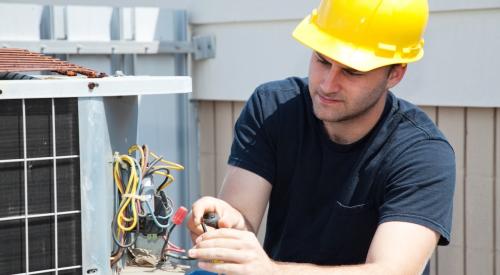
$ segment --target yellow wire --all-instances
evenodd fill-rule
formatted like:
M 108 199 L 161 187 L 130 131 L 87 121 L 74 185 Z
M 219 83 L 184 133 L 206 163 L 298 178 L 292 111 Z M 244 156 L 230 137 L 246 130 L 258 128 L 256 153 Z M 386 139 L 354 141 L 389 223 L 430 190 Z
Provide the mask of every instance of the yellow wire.
M 143 151 L 142 147 L 138 146 L 140 145 L 135 144 L 131 146 L 128 150 L 128 154 L 130 155 L 135 151 L 139 151 L 141 159 L 142 160 L 144 155 L 144 151 Z
M 171 175 L 167 173 L 160 171 L 156 171 L 155 174 L 159 174 L 164 176 L 167 177 L 167 182 L 166 182 L 159 187 L 159 190 L 163 190 L 164 189 L 172 183 L 174 182 L 175 178 Z
M 136 168 L 135 163 L 133 158 L 127 155 L 120 155 L 115 163 L 114 168 L 114 174 L 115 182 L 119 191 L 123 198 L 125 194 L 136 194 L 137 192 L 139 181 L 139 176 Z M 132 231 L 137 224 L 138 220 L 138 216 L 136 208 L 136 203 L 137 197 L 132 196 L 128 196 L 123 200 L 121 200 L 117 217 L 117 227 L 125 232 L 126 231 Z M 130 175 L 128 182 L 126 186 L 126 190 L 124 192 L 119 166 L 120 161 L 127 163 L 131 170 Z M 133 217 L 127 217 L 125 213 L 126 210 L 131 203 Z M 128 222 L 132 222 L 131 226 L 124 226 Z M 133 149 L 133 145 L 129 151 Z M 118 235 L 121 232 L 117 231 Z M 141 150 L 136 146 L 139 151 Z
M 161 166 L 159 167 L 163 167 L 176 170 L 184 170 L 184 167 L 182 165 L 172 162 L 165 160 L 154 153 L 152 152 L 150 152 L 150 155 L 157 159 L 159 159 L 159 161 L 169 165 L 170 166 Z
M 143 174 L 146 170 L 147 160 L 146 162 L 146 157 L 144 149 L 140 146 L 136 144 L 134 144 L 128 149 L 128 153 L 130 156 L 133 152 L 138 151 L 139 151 L 140 156 L 139 161 L 139 163 L 141 167 L 141 173 Z
M 138 213 L 136 205 L 138 198 L 133 194 L 136 194 L 138 188 L 140 175 L 145 171 L 147 163 L 145 163 L 145 153 L 142 147 L 136 144 L 128 149 L 128 155 L 120 155 L 115 161 L 113 169 L 113 174 L 116 186 L 120 193 L 122 199 L 119 208 L 117 216 L 117 234 L 128 231 L 132 231 L 136 226 L 138 222 Z M 162 168 L 170 170 L 185 170 L 182 165 L 169 161 L 165 160 L 154 153 L 150 151 L 150 155 L 166 165 L 154 166 L 153 169 L 160 169 Z M 124 163 L 130 168 L 130 175 L 125 190 L 123 190 L 124 186 L 121 175 L 120 165 Z M 157 171 L 153 173 L 164 176 L 168 179 L 165 183 L 160 186 L 160 190 L 162 190 L 174 182 L 175 178 L 168 173 L 161 171 Z M 141 174 L 137 171 L 134 159 L 129 155 L 138 150 L 140 157 L 139 163 L 141 166 Z M 132 217 L 128 217 L 125 212 L 129 206 L 132 208 Z M 126 223 L 132 223 L 127 227 Z

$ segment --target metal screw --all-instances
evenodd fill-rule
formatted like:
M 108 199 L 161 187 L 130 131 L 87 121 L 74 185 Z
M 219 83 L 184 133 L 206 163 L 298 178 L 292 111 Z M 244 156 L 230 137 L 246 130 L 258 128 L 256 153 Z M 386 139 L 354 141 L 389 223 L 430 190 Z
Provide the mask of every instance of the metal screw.
M 86 273 L 89 274 L 93 274 L 97 272 L 99 270 L 96 268 L 91 268 L 93 269 L 88 269 Z
M 95 82 L 90 82 L 88 83 L 88 87 L 91 91 L 92 90 L 97 87 L 99 87 L 99 84 Z

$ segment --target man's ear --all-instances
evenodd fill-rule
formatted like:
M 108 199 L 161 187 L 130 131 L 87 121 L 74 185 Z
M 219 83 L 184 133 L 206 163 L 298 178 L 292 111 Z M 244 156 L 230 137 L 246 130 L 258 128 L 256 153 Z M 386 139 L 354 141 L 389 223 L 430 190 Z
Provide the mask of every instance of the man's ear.
M 389 74 L 387 83 L 387 87 L 388 89 L 392 88 L 398 84 L 402 79 L 404 76 L 406 72 L 407 66 L 407 64 L 396 64 L 391 66 Z

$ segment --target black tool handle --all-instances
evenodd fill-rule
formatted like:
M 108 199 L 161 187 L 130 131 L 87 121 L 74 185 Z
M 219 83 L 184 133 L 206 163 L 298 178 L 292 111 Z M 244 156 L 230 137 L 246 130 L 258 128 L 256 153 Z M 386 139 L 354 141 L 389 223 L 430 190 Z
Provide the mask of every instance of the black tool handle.
M 218 214 L 214 212 L 208 212 L 204 214 L 202 221 L 205 224 L 216 229 L 220 228 L 219 227 L 218 224 L 219 218 Z

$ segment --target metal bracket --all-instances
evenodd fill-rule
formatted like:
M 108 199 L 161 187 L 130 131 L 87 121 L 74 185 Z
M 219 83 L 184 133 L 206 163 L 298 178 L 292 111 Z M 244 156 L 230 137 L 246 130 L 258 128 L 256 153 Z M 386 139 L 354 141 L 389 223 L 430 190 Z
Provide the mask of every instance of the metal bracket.
M 158 54 L 162 53 L 173 54 L 193 54 L 193 60 L 201 60 L 215 57 L 215 36 L 197 36 L 192 38 L 192 42 L 184 41 L 159 41 L 143 42 L 119 40 L 105 41 L 101 42 L 93 41 L 78 41 L 56 40 L 20 41 L 10 41 L 0 40 L 0 47 L 5 48 L 20 48 L 42 53 L 47 54 L 140 54 Z
M 193 56 L 194 60 L 200 60 L 212 58 L 215 58 L 216 54 L 216 41 L 215 36 L 193 36 L 192 41 L 194 48 Z
M 4 41 L 0 40 L 0 47 L 7 48 L 20 48 L 42 53 L 47 54 L 150 54 L 169 53 L 173 54 L 186 53 L 193 53 L 192 46 L 189 42 L 173 41 L 159 41 L 143 42 L 119 40 L 105 41 L 78 41 L 56 40 L 17 41 Z

